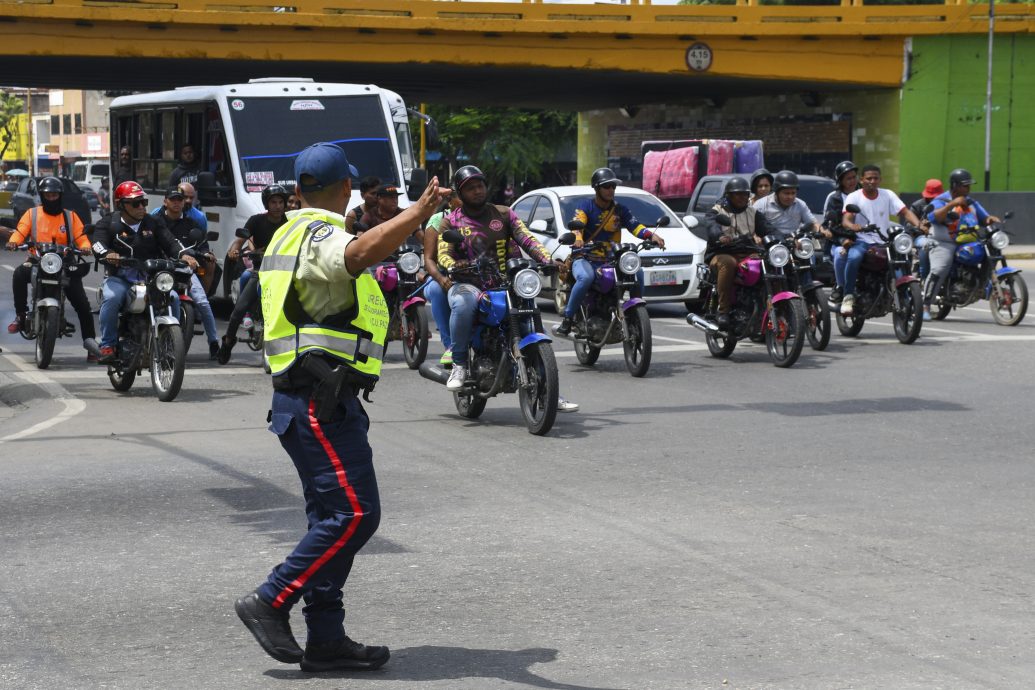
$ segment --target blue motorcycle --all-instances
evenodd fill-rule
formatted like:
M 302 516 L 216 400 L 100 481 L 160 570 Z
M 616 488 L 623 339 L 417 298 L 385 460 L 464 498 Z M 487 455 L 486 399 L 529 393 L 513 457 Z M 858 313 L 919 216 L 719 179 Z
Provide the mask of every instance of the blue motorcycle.
M 1024 318 L 1028 304 L 1028 291 L 1020 269 L 1008 266 L 1002 251 L 1010 244 L 1009 236 L 1002 223 L 978 230 L 978 240 L 959 245 L 956 250 L 954 264 L 950 275 L 932 301 L 931 316 L 940 321 L 953 309 L 971 304 L 981 299 L 989 300 L 992 317 L 999 325 L 1016 326 Z M 1004 220 L 1012 218 L 1012 212 L 1006 212 Z
M 472 264 L 451 269 L 450 276 L 476 276 L 482 285 L 491 285 L 478 298 L 478 311 L 469 351 L 467 377 L 461 389 L 453 394 L 457 411 L 464 418 L 474 419 L 481 415 L 489 399 L 503 393 L 518 393 L 522 414 L 530 433 L 543 436 L 552 428 L 557 412 L 559 393 L 558 373 L 550 337 L 545 335 L 536 299 L 542 288 L 542 275 L 557 270 L 552 264 L 540 265 L 527 259 L 509 259 L 502 273 L 494 258 L 483 256 Z M 429 361 L 419 367 L 420 376 L 444 385 L 448 379 L 448 372 Z M 456 243 L 463 239 L 454 229 L 443 234 L 445 242 Z

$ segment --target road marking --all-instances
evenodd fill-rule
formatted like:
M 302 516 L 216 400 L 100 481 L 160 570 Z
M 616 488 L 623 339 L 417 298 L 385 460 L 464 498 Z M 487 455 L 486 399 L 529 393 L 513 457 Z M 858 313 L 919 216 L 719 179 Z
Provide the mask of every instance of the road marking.
M 86 403 L 74 396 L 46 374 L 31 365 L 18 355 L 9 352 L 4 355 L 22 371 L 16 377 L 39 386 L 54 399 L 62 404 L 63 409 L 56 415 L 19 432 L 0 437 L 0 443 L 21 439 L 30 436 L 54 426 L 83 412 L 86 408 Z
M 15 270 L 15 267 L 10 265 L 4 264 L 3 267 L 4 268 L 8 270 L 13 271 Z

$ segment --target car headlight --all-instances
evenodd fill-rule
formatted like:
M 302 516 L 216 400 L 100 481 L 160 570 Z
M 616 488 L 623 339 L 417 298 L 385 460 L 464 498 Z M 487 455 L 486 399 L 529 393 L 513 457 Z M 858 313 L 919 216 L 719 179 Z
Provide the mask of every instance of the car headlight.
M 811 258 L 815 253 L 815 244 L 811 238 L 801 238 L 797 240 L 795 247 L 794 254 L 798 259 L 805 260 L 811 259 Z
M 768 251 L 768 257 L 769 263 L 775 267 L 783 267 L 790 261 L 790 252 L 786 246 L 782 244 L 775 244 Z
M 62 258 L 57 253 L 45 253 L 40 260 L 40 266 L 45 274 L 56 274 L 61 271 L 63 264 Z
M 635 275 L 641 268 L 642 262 L 638 254 L 632 251 L 628 251 L 623 253 L 619 259 L 618 265 L 620 272 L 630 275 Z
M 397 262 L 399 269 L 405 273 L 414 274 L 420 269 L 420 259 L 415 252 L 407 252 L 400 256 Z
M 515 274 L 513 281 L 513 288 L 515 293 L 520 297 L 524 299 L 532 299 L 540 294 L 542 287 L 542 281 L 540 276 L 535 270 L 529 269 L 522 269 Z
M 1009 244 L 1010 240 L 1006 232 L 1000 230 L 993 233 L 990 239 L 990 242 L 993 247 L 999 250 L 1006 248 Z
M 162 292 L 167 292 L 173 289 L 174 285 L 174 279 L 171 273 L 165 272 L 159 272 L 155 278 L 155 284 L 157 289 Z
M 896 252 L 903 255 L 908 255 L 911 251 L 913 247 L 913 240 L 911 236 L 906 233 L 901 233 L 896 235 L 893 241 L 893 247 Z

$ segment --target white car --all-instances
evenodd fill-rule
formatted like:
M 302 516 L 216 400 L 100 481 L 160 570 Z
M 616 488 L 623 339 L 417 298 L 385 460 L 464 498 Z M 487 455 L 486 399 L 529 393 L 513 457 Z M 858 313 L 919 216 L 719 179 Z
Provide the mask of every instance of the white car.
M 698 220 L 691 215 L 682 220 L 653 194 L 634 187 L 618 186 L 615 201 L 625 206 L 639 222 L 652 229 L 660 218 L 667 217 L 670 224 L 657 230 L 666 243 L 666 250 L 655 249 L 640 251 L 644 274 L 644 299 L 649 302 L 683 302 L 691 310 L 699 297 L 697 266 L 702 263 L 707 243 L 690 232 L 689 228 L 697 225 Z M 567 232 L 567 225 L 579 203 L 595 196 L 591 186 L 564 186 L 538 189 L 525 194 L 512 205 L 512 210 L 557 259 L 566 259 L 571 248 L 559 244 L 557 238 Z M 556 276 L 544 282 L 542 297 L 553 299 L 559 310 L 563 308 L 563 298 L 557 289 Z M 622 243 L 633 243 L 638 241 L 627 229 L 622 228 Z

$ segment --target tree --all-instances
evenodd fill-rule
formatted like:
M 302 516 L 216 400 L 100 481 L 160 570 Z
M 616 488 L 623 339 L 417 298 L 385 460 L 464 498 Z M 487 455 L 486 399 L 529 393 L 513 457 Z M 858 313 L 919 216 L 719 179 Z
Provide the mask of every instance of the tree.
M 427 111 L 436 121 L 440 138 L 439 151 L 456 164 L 477 164 L 490 180 L 497 181 L 506 176 L 519 182 L 538 179 L 542 173 L 544 165 L 556 159 L 556 151 L 573 145 L 576 135 L 576 114 L 571 112 L 526 110 L 514 108 L 461 108 L 431 105 Z
M 12 141 L 17 139 L 19 135 L 17 124 L 19 116 L 24 113 L 24 102 L 19 98 L 8 92 L 2 92 L 0 96 L 0 131 L 3 135 L 3 143 L 0 149 L 0 161 L 2 159 Z

